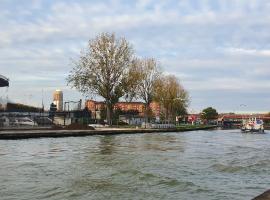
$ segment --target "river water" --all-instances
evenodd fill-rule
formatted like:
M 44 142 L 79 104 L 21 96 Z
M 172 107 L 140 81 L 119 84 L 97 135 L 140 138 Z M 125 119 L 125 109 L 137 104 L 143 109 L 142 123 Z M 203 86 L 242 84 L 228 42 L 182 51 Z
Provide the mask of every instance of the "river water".
M 270 134 L 242 134 L 237 130 L 215 130 L 211 131 L 198 131 L 182 133 L 164 133 L 108 136 L 72 137 L 64 138 L 49 138 L 22 140 L 14 140 L 0 141 L 0 200 L 29 200 L 44 199 L 53 200 L 68 199 L 72 200 L 83 199 L 113 199 L 117 200 L 124 199 L 191 199 L 218 200 L 222 199 L 235 200 L 243 200 L 250 199 L 270 188 Z

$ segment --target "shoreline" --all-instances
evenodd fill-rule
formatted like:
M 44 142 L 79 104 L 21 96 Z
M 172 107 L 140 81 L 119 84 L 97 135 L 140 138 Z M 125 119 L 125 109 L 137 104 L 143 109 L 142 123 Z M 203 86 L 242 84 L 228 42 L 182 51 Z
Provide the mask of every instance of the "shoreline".
M 0 130 L 0 140 L 15 140 L 19 139 L 42 138 L 47 138 L 70 137 L 81 137 L 85 136 L 104 135 L 111 135 L 130 134 L 153 133 L 177 132 L 185 132 L 190 131 L 205 130 L 214 129 L 218 127 L 216 126 L 205 126 L 203 127 L 195 127 L 189 128 L 191 127 L 183 128 L 163 129 L 146 129 L 124 128 L 105 128 L 93 130 L 55 130 L 41 129 L 37 130 L 33 129 L 17 130 Z

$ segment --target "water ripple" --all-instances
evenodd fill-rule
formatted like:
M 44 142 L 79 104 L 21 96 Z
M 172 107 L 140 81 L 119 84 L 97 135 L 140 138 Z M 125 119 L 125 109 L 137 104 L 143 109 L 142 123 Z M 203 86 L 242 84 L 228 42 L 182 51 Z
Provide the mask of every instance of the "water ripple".
M 0 141 L 0 199 L 10 200 L 25 199 L 29 200 L 42 199 L 50 200 L 67 199 L 73 200 L 90 199 L 191 199 L 213 200 L 222 199 L 235 199 L 239 200 L 250 199 L 269 188 L 270 161 L 269 157 L 270 147 L 269 148 L 270 138 L 269 134 L 259 135 L 242 134 L 235 130 L 219 130 L 215 131 L 200 131 L 181 133 L 142 134 L 134 135 L 101 136 L 66 138 L 49 138 L 30 140 Z

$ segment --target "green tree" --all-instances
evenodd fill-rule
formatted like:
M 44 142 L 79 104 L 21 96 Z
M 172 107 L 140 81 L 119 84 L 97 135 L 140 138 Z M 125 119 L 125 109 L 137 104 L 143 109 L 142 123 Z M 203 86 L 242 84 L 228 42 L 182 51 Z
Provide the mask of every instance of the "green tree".
M 71 71 L 67 80 L 71 85 L 83 93 L 97 94 L 105 99 L 106 107 L 106 116 L 108 124 L 112 124 L 113 107 L 119 100 L 119 98 L 123 97 L 128 90 L 137 82 L 129 80 L 133 77 L 132 67 L 133 55 L 133 50 L 128 41 L 124 38 L 116 38 L 115 34 L 102 33 L 88 43 L 88 47 L 85 52 L 82 52 L 80 58 L 74 62 L 74 69 Z
M 217 110 L 211 107 L 207 107 L 209 108 L 206 108 L 202 111 L 201 116 L 201 118 L 208 121 L 210 120 L 214 120 L 218 118 L 218 112 L 216 111 Z
M 172 75 L 167 75 L 165 76 L 161 76 L 155 87 L 155 100 L 161 104 L 163 111 L 165 119 L 169 121 L 174 121 L 176 117 L 177 116 L 181 115 L 185 115 L 187 113 L 187 109 L 189 102 L 189 97 L 187 92 L 180 83 L 179 79 L 176 76 Z
M 138 98 L 139 89 L 139 85 L 141 81 L 142 78 L 141 73 L 141 69 L 142 71 L 140 64 L 141 63 L 139 59 L 135 58 L 137 59 L 133 59 L 132 64 L 131 70 L 129 72 L 128 77 L 126 84 L 130 87 L 125 87 L 125 93 L 124 98 L 126 101 L 127 102 L 132 102 L 133 100 Z

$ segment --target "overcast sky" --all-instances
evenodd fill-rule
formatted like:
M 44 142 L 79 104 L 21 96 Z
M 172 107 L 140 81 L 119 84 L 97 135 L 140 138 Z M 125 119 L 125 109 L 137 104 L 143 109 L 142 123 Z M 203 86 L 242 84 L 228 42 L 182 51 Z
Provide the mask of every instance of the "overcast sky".
M 215 107 L 219 112 L 232 111 L 270 111 L 270 0 L 140 0 L 136 1 L 124 0 L 97 1 L 85 0 L 78 1 L 66 0 L 0 0 L 0 74 L 7 76 L 10 80 L 10 87 L 7 94 L 5 89 L 0 89 L 0 94 L 4 99 L 8 93 L 9 100 L 41 106 L 42 90 L 44 91 L 44 100 L 47 107 L 52 100 L 52 92 L 56 89 L 63 89 L 65 100 L 77 100 L 81 98 L 80 94 L 68 87 L 65 80 L 72 66 L 70 60 L 77 57 L 80 51 L 85 48 L 89 39 L 94 37 L 101 32 L 114 32 L 119 36 L 125 36 L 132 44 L 138 56 L 143 57 L 155 57 L 163 67 L 164 71 L 178 76 L 185 88 L 189 91 L 191 99 L 190 109 L 197 111 L 209 106 Z

